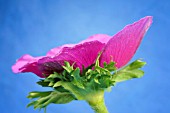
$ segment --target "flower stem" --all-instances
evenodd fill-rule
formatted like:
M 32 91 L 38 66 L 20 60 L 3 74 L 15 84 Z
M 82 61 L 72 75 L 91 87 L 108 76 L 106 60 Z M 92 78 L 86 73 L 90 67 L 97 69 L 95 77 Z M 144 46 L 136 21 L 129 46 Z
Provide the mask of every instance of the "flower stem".
M 94 111 L 96 113 L 109 113 L 105 105 L 104 98 L 104 91 L 99 91 L 101 92 L 96 92 L 90 95 L 88 95 L 88 99 L 86 100 L 91 107 Z

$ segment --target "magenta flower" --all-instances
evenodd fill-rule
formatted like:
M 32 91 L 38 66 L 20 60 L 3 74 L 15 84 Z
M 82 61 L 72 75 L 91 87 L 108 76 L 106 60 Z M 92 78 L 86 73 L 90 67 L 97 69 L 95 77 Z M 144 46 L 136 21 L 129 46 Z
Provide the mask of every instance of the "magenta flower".
M 100 59 L 100 66 L 103 66 L 104 61 L 105 62 L 109 63 L 111 60 L 115 62 L 117 68 L 120 68 L 128 63 L 135 53 L 144 35 L 150 26 L 152 22 L 152 18 L 151 16 L 147 16 L 134 23 L 130 25 L 128 25 L 122 30 L 115 35 L 113 36 L 109 36 L 104 34 L 100 34 L 94 35 L 83 41 L 77 44 L 68 44 L 52 49 L 48 52 L 46 56 L 37 57 L 33 57 L 29 55 L 25 55 L 18 59 L 15 65 L 12 66 L 13 73 L 30 72 L 34 73 L 40 77 L 45 77 L 53 73 L 54 72 L 62 72 L 63 70 L 62 65 L 64 65 L 64 61 L 68 61 L 70 64 L 75 63 L 74 66 L 79 67 L 81 71 L 84 65 L 85 69 L 86 68 L 95 62 L 99 52 L 102 52 Z

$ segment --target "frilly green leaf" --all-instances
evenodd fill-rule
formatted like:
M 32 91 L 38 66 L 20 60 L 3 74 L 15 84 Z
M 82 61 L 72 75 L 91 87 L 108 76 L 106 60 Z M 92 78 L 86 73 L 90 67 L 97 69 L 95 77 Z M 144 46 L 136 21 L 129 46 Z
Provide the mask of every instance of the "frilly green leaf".
M 134 78 L 139 78 L 143 76 L 144 75 L 144 71 L 143 71 L 139 69 L 145 65 L 147 63 L 140 60 L 137 60 L 133 62 L 125 67 L 114 73 L 113 79 L 112 80 L 116 82 L 120 82 L 128 80 Z
M 37 100 L 33 101 L 27 105 L 27 107 L 34 106 L 34 109 L 41 108 L 46 108 L 49 104 L 53 103 L 58 104 L 63 104 L 71 102 L 73 100 L 75 100 L 74 96 L 68 92 L 62 92 L 54 91 L 51 91 L 47 92 L 31 92 L 28 96 L 28 98 L 38 98 Z
M 99 58 L 101 54 L 100 53 L 98 57 L 97 58 L 95 63 L 86 68 L 83 68 L 82 73 L 79 68 L 73 68 L 74 64 L 70 65 L 70 63 L 66 61 L 64 67 L 63 65 L 64 71 L 60 73 L 55 72 L 44 79 L 42 79 L 36 83 L 40 85 L 43 87 L 51 87 L 52 91 L 37 92 L 37 91 L 29 93 L 28 98 L 32 99 L 36 99 L 38 100 L 34 100 L 27 106 L 34 106 L 35 110 L 37 108 L 45 108 L 50 104 L 52 103 L 57 104 L 63 104 L 71 102 L 73 100 L 85 100 L 89 102 L 93 97 L 95 93 L 95 95 L 99 93 L 100 92 L 111 90 L 111 87 L 115 85 L 116 83 L 124 81 L 135 78 L 139 78 L 143 76 L 144 72 L 139 68 L 141 68 L 147 63 L 140 60 L 137 60 L 133 62 L 121 69 L 117 70 L 116 65 L 115 67 L 115 62 L 112 61 L 109 63 L 104 62 L 104 67 L 101 67 L 99 62 Z M 102 94 L 101 96 L 105 93 L 100 93 Z

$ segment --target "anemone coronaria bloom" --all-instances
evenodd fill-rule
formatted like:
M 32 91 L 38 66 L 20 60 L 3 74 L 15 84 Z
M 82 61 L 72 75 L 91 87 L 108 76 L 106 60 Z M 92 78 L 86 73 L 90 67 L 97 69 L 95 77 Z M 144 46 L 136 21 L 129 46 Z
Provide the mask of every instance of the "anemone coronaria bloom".
M 22 56 L 21 58 L 17 60 L 16 64 L 12 66 L 13 73 L 30 72 L 34 73 L 40 77 L 44 77 L 49 75 L 53 73 L 54 72 L 62 72 L 63 70 L 62 65 L 64 65 L 64 61 L 68 61 L 70 64 L 75 63 L 74 66 L 80 68 L 81 71 L 84 66 L 86 68 L 95 62 L 99 52 L 101 52 L 102 53 L 99 62 L 100 60 L 100 66 L 104 66 L 103 65 L 104 62 L 109 63 L 111 60 L 115 62 L 117 68 L 120 68 L 128 63 L 135 53 L 141 41 L 152 22 L 152 18 L 151 16 L 147 16 L 132 24 L 125 26 L 124 29 L 119 32 L 113 36 L 111 36 L 104 34 L 96 34 L 77 44 L 67 44 L 50 50 L 46 55 L 46 56 L 37 57 L 33 57 L 27 54 Z

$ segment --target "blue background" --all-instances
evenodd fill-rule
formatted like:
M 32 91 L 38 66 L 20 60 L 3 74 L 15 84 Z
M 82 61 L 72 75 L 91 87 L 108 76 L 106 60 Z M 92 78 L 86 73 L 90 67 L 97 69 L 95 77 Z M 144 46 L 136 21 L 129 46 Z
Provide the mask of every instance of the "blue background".
M 170 31 L 170 6 L 169 8 L 170 2 L 166 0 L 93 0 L 10 0 L 0 0 L 0 113 L 43 113 L 43 111 L 33 110 L 33 108 L 26 108 L 26 106 L 30 101 L 26 97 L 29 92 L 35 90 L 40 91 L 44 89 L 34 83 L 40 79 L 32 73 L 20 74 L 13 74 L 10 67 L 15 63 L 16 59 L 27 53 L 36 56 L 40 56 L 45 55 L 47 51 L 54 47 L 68 43 L 76 43 L 94 34 L 101 33 L 113 35 L 120 30 L 126 25 L 134 22 L 145 16 L 150 15 L 154 17 L 153 23 L 132 60 L 143 58 L 147 63 L 144 69 L 145 73 L 144 77 L 140 79 L 136 79 L 121 83 L 112 88 L 112 92 L 105 94 L 106 104 L 110 113 L 170 113 L 170 77 L 169 73 L 170 69 L 169 63 L 170 53 L 170 39 L 169 35 Z M 84 101 L 74 101 L 64 105 L 55 105 L 51 104 L 47 109 L 47 113 L 94 113 Z

